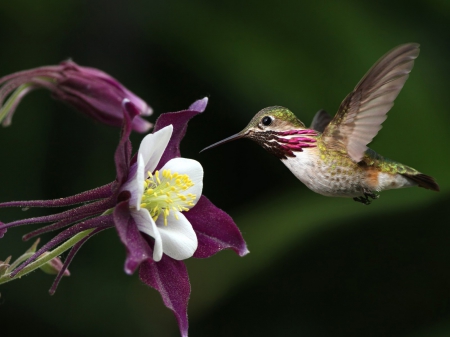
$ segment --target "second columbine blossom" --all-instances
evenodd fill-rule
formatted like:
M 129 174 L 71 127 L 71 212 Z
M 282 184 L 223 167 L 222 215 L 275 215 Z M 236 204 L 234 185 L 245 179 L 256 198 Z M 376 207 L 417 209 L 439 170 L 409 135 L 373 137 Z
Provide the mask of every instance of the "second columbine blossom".
M 174 158 L 169 161 L 159 170 L 155 170 L 172 135 L 173 127 L 169 125 L 158 131 L 145 137 L 141 144 L 134 173 L 122 189 L 131 192 L 130 205 L 130 213 L 140 231 L 154 238 L 153 261 L 160 261 L 163 253 L 176 260 L 181 260 L 192 257 L 199 244 L 194 230 L 191 224 L 182 213 L 194 207 L 202 193 L 203 168 L 197 161 L 184 158 Z
M 62 61 L 59 65 L 40 67 L 14 73 L 0 78 L 0 122 L 5 126 L 10 125 L 15 111 L 21 100 L 31 91 L 43 88 L 49 90 L 54 98 L 64 102 L 74 107 L 81 112 L 98 121 L 111 126 L 122 126 L 123 122 L 122 101 L 128 99 L 135 105 L 139 113 L 132 121 L 132 129 L 138 132 L 146 132 L 151 128 L 152 124 L 139 116 L 148 116 L 152 114 L 152 110 L 147 103 L 130 91 L 114 78 L 101 70 L 89 67 L 81 66 L 72 61 Z

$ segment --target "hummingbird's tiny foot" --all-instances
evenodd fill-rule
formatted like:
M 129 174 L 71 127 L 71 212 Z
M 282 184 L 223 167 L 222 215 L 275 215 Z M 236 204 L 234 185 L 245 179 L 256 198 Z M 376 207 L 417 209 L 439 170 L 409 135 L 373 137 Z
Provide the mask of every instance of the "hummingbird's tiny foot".
M 364 204 L 366 205 L 370 205 L 371 203 L 371 201 L 369 200 L 367 196 L 360 196 L 362 197 L 357 197 L 353 198 L 353 200 Z
M 374 200 L 379 198 L 379 195 L 367 189 L 364 189 L 363 192 L 366 199 L 370 198 L 369 197 L 373 199 Z

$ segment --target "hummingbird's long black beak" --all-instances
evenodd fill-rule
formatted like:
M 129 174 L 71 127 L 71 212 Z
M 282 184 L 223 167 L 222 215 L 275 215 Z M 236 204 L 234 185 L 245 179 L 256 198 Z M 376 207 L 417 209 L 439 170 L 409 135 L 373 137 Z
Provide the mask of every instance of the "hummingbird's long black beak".
M 245 137 L 246 134 L 241 132 L 224 139 L 209 146 L 203 149 L 198 153 L 200 153 L 204 151 L 209 149 L 214 148 L 222 144 L 223 144 Z

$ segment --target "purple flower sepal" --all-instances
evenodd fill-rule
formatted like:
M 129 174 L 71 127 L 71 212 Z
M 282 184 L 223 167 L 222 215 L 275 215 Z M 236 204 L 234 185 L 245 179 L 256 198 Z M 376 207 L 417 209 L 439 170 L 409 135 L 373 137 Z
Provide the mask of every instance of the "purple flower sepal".
M 51 91 L 54 98 L 63 101 L 96 120 L 111 126 L 123 126 L 123 118 L 122 101 L 127 98 L 134 104 L 142 116 L 148 116 L 152 114 L 152 109 L 140 98 L 126 88 L 111 76 L 95 68 L 78 66 L 75 62 L 68 60 L 54 66 L 46 66 L 19 72 L 0 78 L 0 121 L 5 127 L 10 124 L 17 105 L 26 94 L 36 89 L 45 88 Z M 142 132 L 147 132 L 153 125 L 137 115 L 132 122 L 133 131 Z
M 231 248 L 241 256 L 249 253 L 239 230 L 229 215 L 212 204 L 205 196 L 201 195 L 203 170 L 198 162 L 190 159 L 180 158 L 180 143 L 185 134 L 188 121 L 206 108 L 208 99 L 204 98 L 191 105 L 189 109 L 177 112 L 162 114 L 156 122 L 154 134 L 145 136 L 138 152 L 132 159 L 130 137 L 132 119 L 139 114 L 138 108 L 129 101 L 124 102 L 124 125 L 121 138 L 115 154 L 117 176 L 115 181 L 102 187 L 67 198 L 46 201 L 2 202 L 0 207 L 53 207 L 74 205 L 83 203 L 83 205 L 58 214 L 21 220 L 5 224 L 0 223 L 0 236 L 4 234 L 8 228 L 33 223 L 53 223 L 23 236 L 25 240 L 43 233 L 68 227 L 57 235 L 14 271 L 11 276 L 15 275 L 41 255 L 80 233 L 90 230 L 89 234 L 73 246 L 60 270 L 50 291 L 53 293 L 76 253 L 88 239 L 102 230 L 115 226 L 119 236 L 126 249 L 125 273 L 131 274 L 139 267 L 139 275 L 142 281 L 160 292 L 165 305 L 173 311 L 177 319 L 182 337 L 188 334 L 187 304 L 190 294 L 190 285 L 187 270 L 182 260 L 191 257 L 204 258 L 209 257 L 221 250 Z M 164 191 L 169 197 L 160 198 L 160 191 Z

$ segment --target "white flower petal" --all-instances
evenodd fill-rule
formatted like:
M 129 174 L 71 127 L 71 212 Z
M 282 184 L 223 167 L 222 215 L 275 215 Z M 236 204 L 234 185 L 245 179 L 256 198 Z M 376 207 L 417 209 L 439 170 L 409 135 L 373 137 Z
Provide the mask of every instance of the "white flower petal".
M 171 170 L 172 173 L 176 172 L 180 174 L 187 174 L 191 180 L 195 185 L 186 190 L 179 193 L 185 195 L 192 192 L 196 197 L 193 202 L 195 206 L 202 193 L 203 183 L 203 177 L 204 173 L 201 164 L 197 161 L 191 159 L 183 158 L 174 158 L 167 162 L 161 170 L 167 169 Z
M 130 201 L 130 205 L 135 205 L 136 209 L 140 211 L 140 206 L 145 187 L 144 184 L 145 178 L 145 164 L 143 156 L 140 154 L 138 154 L 137 163 L 138 165 L 136 175 L 136 185 L 137 190 L 136 191 L 137 195 L 135 197 L 135 201 L 133 198 L 133 194 Z
M 182 213 L 176 212 L 178 219 L 176 219 L 173 210 L 167 218 L 168 222 L 167 226 L 164 225 L 164 218 L 162 215 L 157 219 L 156 223 L 161 236 L 163 252 L 167 255 L 176 260 L 183 260 L 192 257 L 197 248 L 198 244 L 197 236 L 190 223 Z
M 151 216 L 148 210 L 144 208 L 138 210 L 140 211 L 131 209 L 130 212 L 137 225 L 138 229 L 142 232 L 154 238 L 155 242 L 153 250 L 153 259 L 157 262 L 161 260 L 163 252 L 163 242 L 160 233 L 159 229 L 156 225 Z
M 143 156 L 145 167 L 145 173 L 149 171 L 152 172 L 154 171 L 162 156 L 172 135 L 173 127 L 172 125 L 169 125 L 164 128 L 152 134 L 148 134 L 142 141 L 140 145 L 139 152 Z

